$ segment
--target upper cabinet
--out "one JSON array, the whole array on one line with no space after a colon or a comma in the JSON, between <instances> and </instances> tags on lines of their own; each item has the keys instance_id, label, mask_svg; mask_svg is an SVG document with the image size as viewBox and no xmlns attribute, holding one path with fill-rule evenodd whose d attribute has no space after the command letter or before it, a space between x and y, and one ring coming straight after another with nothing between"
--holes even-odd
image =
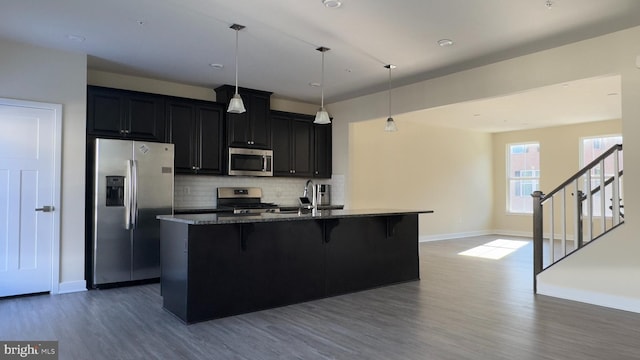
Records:
<instances>
[{"instance_id":1,"label":"upper cabinet","mask_svg":"<svg viewBox=\"0 0 640 360\"><path fill-rule=\"evenodd\" d=\"M331 178L332 174L332 128L331 124L322 124L324 125L314 124L314 169L313 176L317 178Z\"/></svg>"},{"instance_id":2,"label":"upper cabinet","mask_svg":"<svg viewBox=\"0 0 640 360\"><path fill-rule=\"evenodd\" d=\"M308 115L289 113L277 111L271 111L272 133L273 163L274 176L307 177L313 177L313 152L314 150L313 117Z\"/></svg>"},{"instance_id":3,"label":"upper cabinet","mask_svg":"<svg viewBox=\"0 0 640 360\"><path fill-rule=\"evenodd\" d=\"M271 149L271 126L269 113L270 109L270 100L271 92L262 91L243 88L239 88L239 93L243 100L246 109L246 113L238 114L225 112L226 120L227 146L232 147L241 147ZM217 101L225 105L225 111L229 103L235 92L235 87L230 85L224 85L215 89L216 93Z\"/></svg>"},{"instance_id":4,"label":"upper cabinet","mask_svg":"<svg viewBox=\"0 0 640 360\"><path fill-rule=\"evenodd\" d=\"M189 174L207 174L211 175L223 173L222 145L223 141L223 108L220 104L204 101L176 98L167 99L166 111L169 128L169 141L174 144L175 148L174 160L176 173Z\"/></svg>"},{"instance_id":5,"label":"upper cabinet","mask_svg":"<svg viewBox=\"0 0 640 360\"><path fill-rule=\"evenodd\" d=\"M330 178L332 170L331 165L331 125L319 125L313 124L314 116L277 111L271 111L272 132L273 162L274 176L316 178Z\"/></svg>"},{"instance_id":6,"label":"upper cabinet","mask_svg":"<svg viewBox=\"0 0 640 360\"><path fill-rule=\"evenodd\" d=\"M166 141L165 132L164 96L137 92L93 86L87 86L87 134L98 137L123 138L138 140L148 140L162 142Z\"/></svg>"}]
</instances>

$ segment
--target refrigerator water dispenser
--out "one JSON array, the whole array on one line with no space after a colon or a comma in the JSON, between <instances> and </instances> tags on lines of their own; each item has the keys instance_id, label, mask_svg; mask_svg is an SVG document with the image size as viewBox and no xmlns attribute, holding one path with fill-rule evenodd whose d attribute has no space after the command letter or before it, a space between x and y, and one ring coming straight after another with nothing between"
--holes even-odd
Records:
<instances>
[{"instance_id":1,"label":"refrigerator water dispenser","mask_svg":"<svg viewBox=\"0 0 640 360\"><path fill-rule=\"evenodd\" d=\"M106 206L124 206L124 176L106 176Z\"/></svg>"}]
</instances>

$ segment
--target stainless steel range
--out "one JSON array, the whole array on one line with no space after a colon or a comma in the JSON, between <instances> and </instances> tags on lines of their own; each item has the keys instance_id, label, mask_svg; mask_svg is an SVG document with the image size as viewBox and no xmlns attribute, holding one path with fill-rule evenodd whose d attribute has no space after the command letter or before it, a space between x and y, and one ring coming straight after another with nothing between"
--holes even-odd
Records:
<instances>
[{"instance_id":1,"label":"stainless steel range","mask_svg":"<svg viewBox=\"0 0 640 360\"><path fill-rule=\"evenodd\" d=\"M262 189L253 187L219 187L217 190L217 205L218 209L225 209L232 210L234 214L251 214L267 212L278 212L279 208L277 204L271 203L264 203L261 201L262 195Z\"/></svg>"}]
</instances>

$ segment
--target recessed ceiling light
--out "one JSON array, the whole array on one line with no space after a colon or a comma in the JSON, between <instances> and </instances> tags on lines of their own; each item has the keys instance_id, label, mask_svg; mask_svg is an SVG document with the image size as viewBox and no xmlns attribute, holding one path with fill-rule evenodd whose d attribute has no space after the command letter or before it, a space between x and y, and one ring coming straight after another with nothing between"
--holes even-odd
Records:
<instances>
[{"instance_id":1,"label":"recessed ceiling light","mask_svg":"<svg viewBox=\"0 0 640 360\"><path fill-rule=\"evenodd\" d=\"M455 43L452 40L448 39L442 39L438 41L438 45L442 47L446 47L451 46Z\"/></svg>"},{"instance_id":2,"label":"recessed ceiling light","mask_svg":"<svg viewBox=\"0 0 640 360\"><path fill-rule=\"evenodd\" d=\"M224 65L222 64L215 63L211 63L208 65L216 69L223 69Z\"/></svg>"},{"instance_id":3,"label":"recessed ceiling light","mask_svg":"<svg viewBox=\"0 0 640 360\"><path fill-rule=\"evenodd\" d=\"M79 35L69 34L65 37L69 40L77 42L82 42L86 40L86 38L82 36Z\"/></svg>"},{"instance_id":4,"label":"recessed ceiling light","mask_svg":"<svg viewBox=\"0 0 640 360\"><path fill-rule=\"evenodd\" d=\"M316 82L311 82L310 81L309 86L314 87L320 87L321 85L320 83Z\"/></svg>"},{"instance_id":5,"label":"recessed ceiling light","mask_svg":"<svg viewBox=\"0 0 640 360\"><path fill-rule=\"evenodd\" d=\"M323 3L325 7L330 8L337 8L341 6L342 4L342 2L338 0L322 0L322 4Z\"/></svg>"}]
</instances>

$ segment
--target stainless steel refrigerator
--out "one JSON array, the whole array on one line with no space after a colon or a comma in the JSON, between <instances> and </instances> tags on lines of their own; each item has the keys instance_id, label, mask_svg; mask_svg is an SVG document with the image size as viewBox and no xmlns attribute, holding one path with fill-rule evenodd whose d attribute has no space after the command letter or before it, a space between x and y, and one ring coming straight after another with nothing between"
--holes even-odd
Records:
<instances>
[{"instance_id":1,"label":"stainless steel refrigerator","mask_svg":"<svg viewBox=\"0 0 640 360\"><path fill-rule=\"evenodd\" d=\"M162 214L171 214L173 210L174 178L174 144L105 139L95 139L94 153L92 213L91 244L91 287L100 287L100 285L156 278L160 276L160 252L159 248L160 226L156 216Z\"/></svg>"}]
</instances>

